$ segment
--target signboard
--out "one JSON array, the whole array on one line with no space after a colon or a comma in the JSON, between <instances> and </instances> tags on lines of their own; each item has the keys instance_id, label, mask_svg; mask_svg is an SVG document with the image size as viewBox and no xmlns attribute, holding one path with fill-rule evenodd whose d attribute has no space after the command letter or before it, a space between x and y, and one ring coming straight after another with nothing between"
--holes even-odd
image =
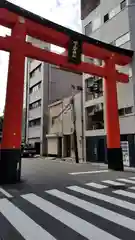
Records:
<instances>
[{"instance_id":1,"label":"signboard","mask_svg":"<svg viewBox=\"0 0 135 240\"><path fill-rule=\"evenodd\" d=\"M123 157L123 160L124 166L130 166L129 150L129 145L128 141L121 141L121 145Z\"/></svg>"},{"instance_id":2,"label":"signboard","mask_svg":"<svg viewBox=\"0 0 135 240\"><path fill-rule=\"evenodd\" d=\"M74 39L70 39L69 43L68 52L68 60L70 63L79 64L81 63L82 49L82 42L79 40Z\"/></svg>"}]
</instances>

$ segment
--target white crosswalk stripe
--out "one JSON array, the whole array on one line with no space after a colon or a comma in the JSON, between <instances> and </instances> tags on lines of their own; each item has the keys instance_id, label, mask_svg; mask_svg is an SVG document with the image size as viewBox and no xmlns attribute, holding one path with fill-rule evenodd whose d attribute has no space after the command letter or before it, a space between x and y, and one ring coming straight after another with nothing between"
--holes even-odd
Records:
<instances>
[{"instance_id":1,"label":"white crosswalk stripe","mask_svg":"<svg viewBox=\"0 0 135 240\"><path fill-rule=\"evenodd\" d=\"M130 184L131 182L131 184L135 184L135 181L127 179L120 178L116 180L118 181Z\"/></svg>"},{"instance_id":2,"label":"white crosswalk stripe","mask_svg":"<svg viewBox=\"0 0 135 240\"><path fill-rule=\"evenodd\" d=\"M4 216L14 227L25 239L26 240L38 240L36 239L45 240L57 240L47 232L24 213L13 204L6 199L1 199L0 202L0 211Z\"/></svg>"},{"instance_id":3,"label":"white crosswalk stripe","mask_svg":"<svg viewBox=\"0 0 135 240\"><path fill-rule=\"evenodd\" d=\"M113 205L118 206L122 208L124 208L135 212L135 204L133 204L129 202L115 198L116 197L113 197L103 194L93 191L85 189L81 187L76 186L72 186L70 187L66 187L71 190L85 195L96 199L101 200L105 202L109 203Z\"/></svg>"},{"instance_id":4,"label":"white crosswalk stripe","mask_svg":"<svg viewBox=\"0 0 135 240\"><path fill-rule=\"evenodd\" d=\"M133 220L130 218L129 218L117 213L110 210L108 210L95 204L90 203L86 201L80 199L71 195L67 194L63 192L57 191L59 190L53 189L55 190L46 191L47 193L65 201L81 208L88 211L93 213L112 222L116 223L129 229L135 231L135 220Z\"/></svg>"},{"instance_id":5,"label":"white crosswalk stripe","mask_svg":"<svg viewBox=\"0 0 135 240\"><path fill-rule=\"evenodd\" d=\"M135 199L135 185L128 188L133 191L125 190L113 190L108 189L108 185L121 186L126 185L127 182L121 183L111 180L105 180L98 183L92 182L84 184L85 188L78 186L68 186L62 190L58 189L53 189L44 191L40 195L32 193L24 194L20 196L21 198L14 198L7 195L6 197L0 200L0 220L3 216L8 225L10 223L11 230L15 230L15 234L19 233L22 238L26 240L59 240L60 233L58 229L61 229L66 232L65 240L69 238L67 232L70 231L70 236L74 235L75 237L69 239L83 239L83 238L91 240L105 239L110 240L123 240L127 239L125 234L126 232L130 235L129 239L134 240L135 238L135 204L133 204L133 200L130 203L130 198ZM55 224L57 227L57 231L53 229ZM53 221L52 227L50 229L50 222ZM103 193L99 190L105 189ZM108 222L108 226L112 225L112 227L106 227ZM9 240L14 238L10 236ZM122 231L118 231L120 227ZM124 195L125 200L122 199ZM124 180L129 180L124 178Z\"/></svg>"},{"instance_id":6,"label":"white crosswalk stripe","mask_svg":"<svg viewBox=\"0 0 135 240\"><path fill-rule=\"evenodd\" d=\"M106 180L102 181L103 183L114 186L124 186L125 184L124 183L120 183L115 181L109 180Z\"/></svg>"},{"instance_id":7,"label":"white crosswalk stripe","mask_svg":"<svg viewBox=\"0 0 135 240\"><path fill-rule=\"evenodd\" d=\"M135 186L133 186L128 189L135 190Z\"/></svg>"},{"instance_id":8,"label":"white crosswalk stripe","mask_svg":"<svg viewBox=\"0 0 135 240\"><path fill-rule=\"evenodd\" d=\"M28 194L21 197L23 197L23 198L31 203L43 211L47 213L53 217L66 225L83 236L90 240L105 239L113 240L117 240L119 239L106 232L100 229L84 220L55 205L50 202L43 199L33 194Z\"/></svg>"},{"instance_id":9,"label":"white crosswalk stripe","mask_svg":"<svg viewBox=\"0 0 135 240\"><path fill-rule=\"evenodd\" d=\"M68 173L71 175L75 175L73 176L79 175L90 174L103 173L107 173L110 171L108 170L100 170L96 171L90 171L82 172L78 172Z\"/></svg>"},{"instance_id":10,"label":"white crosswalk stripe","mask_svg":"<svg viewBox=\"0 0 135 240\"><path fill-rule=\"evenodd\" d=\"M131 177L129 178L135 180L135 177Z\"/></svg>"},{"instance_id":11,"label":"white crosswalk stripe","mask_svg":"<svg viewBox=\"0 0 135 240\"><path fill-rule=\"evenodd\" d=\"M129 197L130 198L135 199L135 193L130 192L122 190L115 190L117 191L113 191L113 193L123 196Z\"/></svg>"},{"instance_id":12,"label":"white crosswalk stripe","mask_svg":"<svg viewBox=\"0 0 135 240\"><path fill-rule=\"evenodd\" d=\"M2 188L0 188L0 192L6 197L8 198L12 198L13 196L7 192L7 191Z\"/></svg>"},{"instance_id":13,"label":"white crosswalk stripe","mask_svg":"<svg viewBox=\"0 0 135 240\"><path fill-rule=\"evenodd\" d=\"M107 186L100 184L92 182L91 183L87 183L86 185L94 188L100 189L104 189L108 187L109 186Z\"/></svg>"}]
</instances>

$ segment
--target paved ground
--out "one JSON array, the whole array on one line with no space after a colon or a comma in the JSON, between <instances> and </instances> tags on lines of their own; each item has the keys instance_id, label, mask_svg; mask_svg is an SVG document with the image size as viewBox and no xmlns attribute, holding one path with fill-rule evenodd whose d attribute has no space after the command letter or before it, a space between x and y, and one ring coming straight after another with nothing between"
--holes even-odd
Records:
<instances>
[{"instance_id":1,"label":"paved ground","mask_svg":"<svg viewBox=\"0 0 135 240\"><path fill-rule=\"evenodd\" d=\"M20 240L24 239L29 240L70 240L80 240L85 239L96 240L100 239L115 240L135 240L135 169L125 169L125 172L118 172L108 171L107 166L103 164L77 164L62 162L58 160L48 160L36 158L34 159L24 159L22 162L22 183L9 186L1 186L0 191L0 238L6 240Z\"/></svg>"}]
</instances>

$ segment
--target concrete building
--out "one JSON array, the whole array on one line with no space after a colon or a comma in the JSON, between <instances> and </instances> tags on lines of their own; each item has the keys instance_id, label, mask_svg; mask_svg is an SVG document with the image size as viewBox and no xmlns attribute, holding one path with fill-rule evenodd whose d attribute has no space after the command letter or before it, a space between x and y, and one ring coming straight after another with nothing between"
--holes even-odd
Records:
<instances>
[{"instance_id":1,"label":"concrete building","mask_svg":"<svg viewBox=\"0 0 135 240\"><path fill-rule=\"evenodd\" d=\"M52 156L66 158L72 158L73 161L75 161L75 148L73 134L74 130L74 126L73 121L74 117L73 115L75 112L75 117L76 119L75 124L76 128L77 144L78 153L79 161L82 161L83 157L83 131L82 126L83 128L82 113L82 92L78 92L74 97L74 112L71 102L72 97L65 98L59 101L54 102L54 103L49 105L49 129L47 137L48 141L48 156Z\"/></svg>"},{"instance_id":2,"label":"concrete building","mask_svg":"<svg viewBox=\"0 0 135 240\"><path fill-rule=\"evenodd\" d=\"M135 0L106 0L81 0L81 16L82 20L83 32L86 35L110 44L123 48L135 50L135 30L134 26L135 22ZM83 76L84 98L84 110L85 122L84 126L85 130L86 161L104 161L106 158L106 134L104 112L104 87L103 80L90 75L84 74ZM122 72L128 73L130 77L128 84L117 84L118 94L119 118L120 120L121 142L123 153L123 158L126 165L135 166L135 95L135 60L134 58L131 65L124 68L117 67ZM90 88L95 82L99 85L100 92L92 94ZM85 58L84 61L90 61L94 62L99 65L103 64L102 61Z\"/></svg>"},{"instance_id":3,"label":"concrete building","mask_svg":"<svg viewBox=\"0 0 135 240\"><path fill-rule=\"evenodd\" d=\"M48 105L54 102L63 98L71 95L72 90L71 86L72 84L77 85L82 85L82 75L67 71L63 70L56 66L34 60L28 59L26 65L26 80L27 78L26 85L26 104L27 112L26 117L27 121L26 126L26 141L30 143L35 145L37 149L37 153L43 155L47 154L47 144L46 135L48 132ZM46 43L40 41L36 39L29 38L28 40L33 44L38 46L49 50L50 46Z\"/></svg>"}]
</instances>

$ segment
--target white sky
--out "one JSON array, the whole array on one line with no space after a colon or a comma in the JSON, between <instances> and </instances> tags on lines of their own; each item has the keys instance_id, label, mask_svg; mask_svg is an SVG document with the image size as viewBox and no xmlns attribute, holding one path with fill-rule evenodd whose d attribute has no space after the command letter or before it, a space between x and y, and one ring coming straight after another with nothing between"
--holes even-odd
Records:
<instances>
[{"instance_id":1,"label":"white sky","mask_svg":"<svg viewBox=\"0 0 135 240\"><path fill-rule=\"evenodd\" d=\"M50 20L79 32L81 31L80 9L80 0L37 0L39 1L31 0L8 0L11 2L22 7L35 13L41 16ZM8 53L7 53L0 51L0 115L2 114L5 102L6 86L7 81L8 61ZM4 35L8 33L6 30L1 27L0 28L0 35Z\"/></svg>"}]
</instances>

